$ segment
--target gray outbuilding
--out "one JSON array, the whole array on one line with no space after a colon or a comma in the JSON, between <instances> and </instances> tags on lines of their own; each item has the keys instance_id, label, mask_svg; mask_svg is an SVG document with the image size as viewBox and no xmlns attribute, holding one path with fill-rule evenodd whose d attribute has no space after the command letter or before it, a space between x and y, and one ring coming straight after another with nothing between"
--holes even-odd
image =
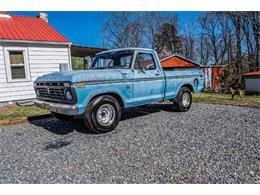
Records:
<instances>
[{"instance_id":1,"label":"gray outbuilding","mask_svg":"<svg viewBox=\"0 0 260 195\"><path fill-rule=\"evenodd\" d=\"M260 94L260 71L255 71L257 72L253 72L247 73L243 75L245 80L245 90L247 94Z\"/></svg>"}]
</instances>

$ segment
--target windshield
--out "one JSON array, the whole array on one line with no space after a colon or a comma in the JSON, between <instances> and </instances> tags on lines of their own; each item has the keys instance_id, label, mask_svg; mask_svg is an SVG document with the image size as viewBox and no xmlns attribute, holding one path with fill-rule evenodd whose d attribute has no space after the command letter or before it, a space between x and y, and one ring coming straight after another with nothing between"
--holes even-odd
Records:
<instances>
[{"instance_id":1,"label":"windshield","mask_svg":"<svg viewBox=\"0 0 260 195\"><path fill-rule=\"evenodd\" d=\"M114 52L101 54L96 56L90 68L91 69L129 69L132 61L133 55L133 51L123 51L119 52Z\"/></svg>"}]
</instances>

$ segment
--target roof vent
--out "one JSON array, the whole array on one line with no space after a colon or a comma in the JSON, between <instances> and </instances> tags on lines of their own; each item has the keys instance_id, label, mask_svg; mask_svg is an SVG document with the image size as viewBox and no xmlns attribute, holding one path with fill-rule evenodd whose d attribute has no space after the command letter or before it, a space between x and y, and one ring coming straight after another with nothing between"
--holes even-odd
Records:
<instances>
[{"instance_id":1,"label":"roof vent","mask_svg":"<svg viewBox=\"0 0 260 195\"><path fill-rule=\"evenodd\" d=\"M46 13L40 12L38 16L38 18L40 18L44 20L44 21L48 23L48 14Z\"/></svg>"}]
</instances>

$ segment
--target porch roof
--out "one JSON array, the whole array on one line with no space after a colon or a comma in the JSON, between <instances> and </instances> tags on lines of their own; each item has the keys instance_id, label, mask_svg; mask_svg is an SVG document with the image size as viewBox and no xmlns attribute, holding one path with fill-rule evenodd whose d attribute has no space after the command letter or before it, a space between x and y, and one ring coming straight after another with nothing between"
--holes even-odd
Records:
<instances>
[{"instance_id":1,"label":"porch roof","mask_svg":"<svg viewBox=\"0 0 260 195\"><path fill-rule=\"evenodd\" d=\"M92 56L99 52L107 50L106 48L101 48L93 47L83 46L72 44L71 47L71 56L76 57L81 57Z\"/></svg>"}]
</instances>

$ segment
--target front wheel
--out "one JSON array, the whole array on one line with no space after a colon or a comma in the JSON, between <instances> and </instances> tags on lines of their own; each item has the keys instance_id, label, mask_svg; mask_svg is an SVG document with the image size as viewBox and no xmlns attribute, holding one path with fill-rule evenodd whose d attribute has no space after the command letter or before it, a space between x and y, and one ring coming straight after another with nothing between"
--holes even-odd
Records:
<instances>
[{"instance_id":1,"label":"front wheel","mask_svg":"<svg viewBox=\"0 0 260 195\"><path fill-rule=\"evenodd\" d=\"M192 97L190 89L186 87L182 87L179 92L177 96L174 100L174 104L176 105L178 111L183 112L185 112L189 110L192 103Z\"/></svg>"},{"instance_id":2,"label":"front wheel","mask_svg":"<svg viewBox=\"0 0 260 195\"><path fill-rule=\"evenodd\" d=\"M105 133L113 130L118 124L121 118L121 108L119 102L113 97L109 95L104 95L96 98L91 101L88 106L84 114L84 121L87 127L92 131L96 133Z\"/></svg>"}]
</instances>

